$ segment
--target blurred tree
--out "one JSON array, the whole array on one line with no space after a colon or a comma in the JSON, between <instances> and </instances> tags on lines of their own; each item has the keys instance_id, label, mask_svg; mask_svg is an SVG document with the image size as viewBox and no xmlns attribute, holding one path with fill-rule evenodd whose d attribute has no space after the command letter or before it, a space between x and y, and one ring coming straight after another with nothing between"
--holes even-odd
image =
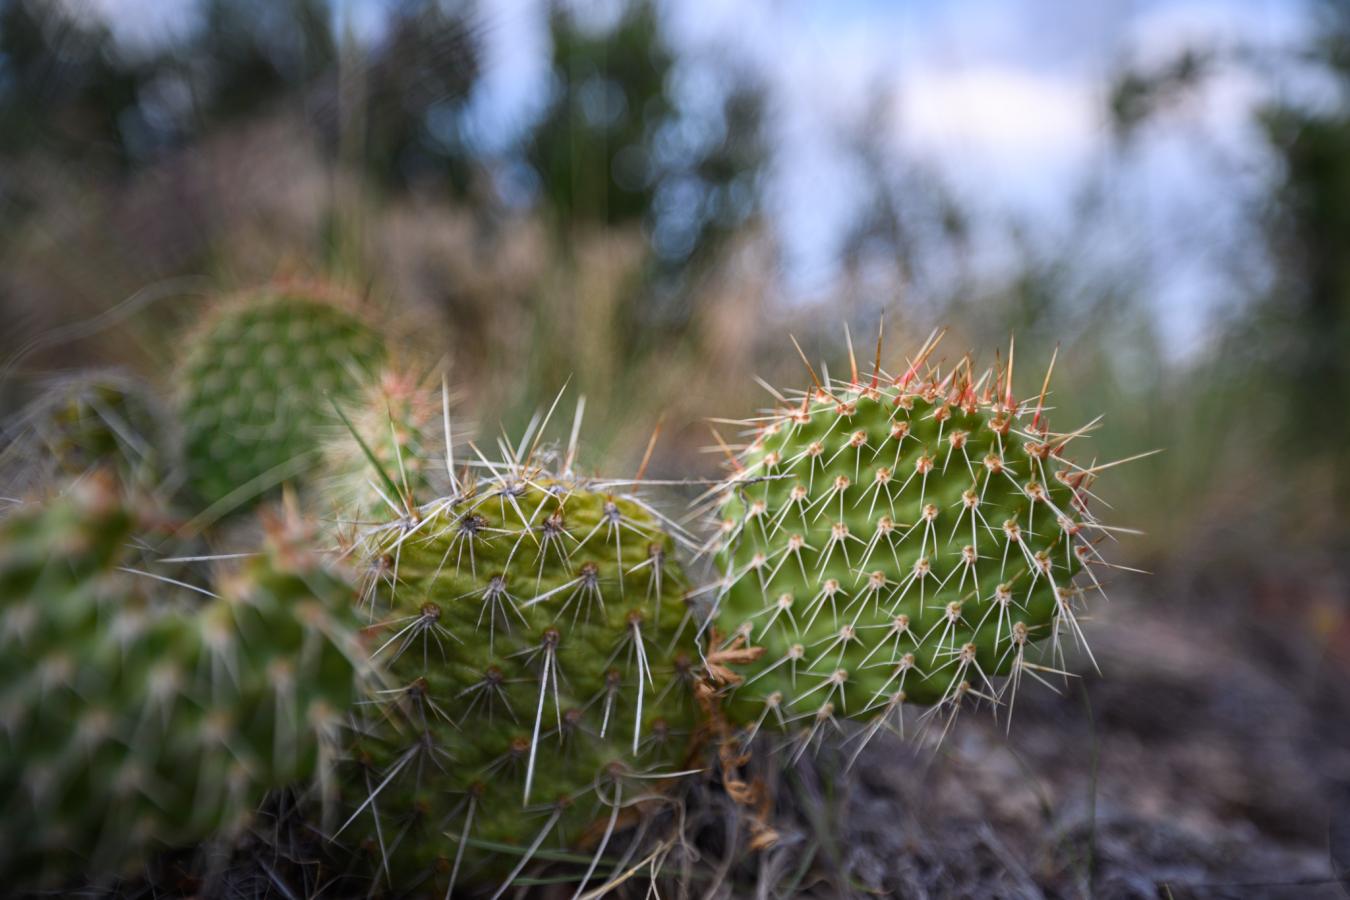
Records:
<instances>
[{"instance_id":1,"label":"blurred tree","mask_svg":"<svg viewBox=\"0 0 1350 900\"><path fill-rule=\"evenodd\" d=\"M31 150L66 159L101 153L126 167L150 163L163 149L189 142L222 118L250 113L279 95L307 82L333 64L334 46L326 4L320 0L204 0L188 33L146 46L128 47L118 42L104 21L75 4L50 3L43 0L6 0L0 6L0 153L13 157Z\"/></svg>"},{"instance_id":2,"label":"blurred tree","mask_svg":"<svg viewBox=\"0 0 1350 900\"><path fill-rule=\"evenodd\" d=\"M460 196L471 186L474 149L464 141L458 129L444 124L455 121L480 74L478 44L466 4L451 5L433 2L405 2L395 8L388 24L388 33L363 74L366 87L365 103L359 104L360 157L376 176L399 187L438 181Z\"/></svg>"},{"instance_id":3,"label":"blurred tree","mask_svg":"<svg viewBox=\"0 0 1350 900\"><path fill-rule=\"evenodd\" d=\"M572 373L572 386L591 400L592 445L604 450L601 434L617 423L639 389L660 390L667 373L708 355L701 320L715 301L706 281L732 246L732 236L747 234L759 209L759 183L767 152L762 131L764 92L759 82L726 57L681 56L669 41L661 5L655 0L629 0L612 6L553 3L548 17L552 42L550 98L542 116L514 151L536 185L535 202L551 234L550 266L529 300L535 311L523 391L506 418L524 424L542 394L548 396ZM600 21L593 14L600 8L613 14Z\"/></svg>"},{"instance_id":4,"label":"blurred tree","mask_svg":"<svg viewBox=\"0 0 1350 900\"><path fill-rule=\"evenodd\" d=\"M185 46L165 48L167 67L186 64L192 73L194 94L198 99L197 126L188 136L193 136L223 119L255 113L280 97L311 83L333 67L337 50L331 23L331 12L325 0L206 0L200 25Z\"/></svg>"},{"instance_id":5,"label":"blurred tree","mask_svg":"<svg viewBox=\"0 0 1350 900\"><path fill-rule=\"evenodd\" d=\"M1332 109L1314 111L1280 103L1267 109L1262 118L1270 143L1283 165L1268 230L1276 278L1271 296L1260 307L1254 340L1274 351L1273 373L1287 386L1282 412L1288 453L1321 458L1330 491L1343 511L1350 504L1350 417L1329 413L1328 402L1342 402L1350 393L1350 56L1344 52L1350 41L1349 15L1323 58L1338 79L1342 103ZM1343 515L1338 519L1350 529Z\"/></svg>"},{"instance_id":6,"label":"blurred tree","mask_svg":"<svg viewBox=\"0 0 1350 900\"><path fill-rule=\"evenodd\" d=\"M36 145L50 153L85 155L94 149L124 161L130 154L122 127L126 115L137 106L141 90L150 79L150 67L125 60L107 51L111 40L108 29L100 23L78 19L55 4L44 4L30 0L8 0L0 4L0 153L9 158Z\"/></svg>"},{"instance_id":7,"label":"blurred tree","mask_svg":"<svg viewBox=\"0 0 1350 900\"><path fill-rule=\"evenodd\" d=\"M906 311L912 313L915 299L934 300L964 293L970 279L970 218L938 172L928 165L913 159L898 160L889 139L898 129L893 117L898 104L892 90L878 90L849 131L848 150L865 184L865 202L843 235L840 257L854 294L864 290L869 296L854 298L865 318L874 320L883 310L895 306L895 291L904 295ZM872 275L875 287L866 283Z\"/></svg>"},{"instance_id":8,"label":"blurred tree","mask_svg":"<svg viewBox=\"0 0 1350 900\"><path fill-rule=\"evenodd\" d=\"M635 0L623 7L616 21L606 28L588 27L574 12L555 4L549 17L553 46L553 100L525 146L526 159L539 176L544 203L561 226L642 224L665 275L686 264L706 262L727 237L745 224L757 210L757 179L766 154L762 135L763 95L759 87L736 72L714 84L694 82L683 93L676 88L683 70L663 35L659 13L652 0Z\"/></svg>"},{"instance_id":9,"label":"blurred tree","mask_svg":"<svg viewBox=\"0 0 1350 900\"><path fill-rule=\"evenodd\" d=\"M1213 53L1195 48L1187 48L1174 58L1151 70L1129 69L1121 73L1112 86L1108 101L1110 117L1117 139L1129 140L1139 126L1160 112L1162 108L1171 106L1194 93L1208 75L1215 60Z\"/></svg>"},{"instance_id":10,"label":"blurred tree","mask_svg":"<svg viewBox=\"0 0 1350 900\"><path fill-rule=\"evenodd\" d=\"M1225 420L1239 424L1244 442L1261 445L1266 460L1289 465L1298 487L1317 501L1284 505L1299 520L1280 523L1292 533L1310 531L1331 544L1350 542L1350 521L1342 512L1350 503L1350 419L1330 410L1350 393L1350 178L1350 3L1326 0L1313 11L1319 20L1308 45L1288 55L1239 48L1229 51L1190 49L1150 70L1127 70L1116 82L1111 105L1117 137L1125 143L1152 118L1183 107L1181 101L1205 88L1205 79L1225 66L1243 66L1270 76L1281 67L1311 69L1329 88L1329 102L1312 106L1277 95L1257 113L1257 124L1275 163L1275 178L1253 202L1262 219L1266 255L1271 275L1268 288L1254 298L1214 341L1217 351L1198 374L1220 389L1207 397L1225 404ZM1322 511L1309 521L1308 510Z\"/></svg>"},{"instance_id":11,"label":"blurred tree","mask_svg":"<svg viewBox=\"0 0 1350 900\"><path fill-rule=\"evenodd\" d=\"M467 180L464 146L434 134L429 121L462 104L478 75L476 40L463 3L452 7L437 0L404 0L389 9L385 39L342 62L352 72L339 72L339 55L356 36L337 33L334 0L200 0L184 32L144 46L125 47L102 20L75 5L35 0L0 0L0 155L13 158L36 152L54 160L85 161L97 154L127 169L151 163L165 150L185 145L224 123L264 112L279 102L296 101L330 143L344 138L354 144L355 156L381 181L403 185L435 172L462 189Z\"/></svg>"}]
</instances>

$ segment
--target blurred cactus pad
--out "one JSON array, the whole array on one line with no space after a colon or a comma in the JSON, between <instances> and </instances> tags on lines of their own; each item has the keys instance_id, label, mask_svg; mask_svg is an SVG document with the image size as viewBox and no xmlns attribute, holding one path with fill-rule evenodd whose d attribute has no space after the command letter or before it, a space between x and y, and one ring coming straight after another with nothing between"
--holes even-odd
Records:
<instances>
[{"instance_id":1,"label":"blurred cactus pad","mask_svg":"<svg viewBox=\"0 0 1350 900\"><path fill-rule=\"evenodd\" d=\"M1062 670L1066 645L1085 646L1079 622L1090 592L1101 587L1090 565L1100 561L1096 544L1106 531L1088 510L1089 489L1099 468L1072 463L1067 450L1091 429L1054 433L1047 423L1046 389L1021 401L1012 394L1013 358L980 376L967 358L945 373L929 364L941 335L934 335L895 376L880 369L880 344L873 374L824 380L812 370L806 391L778 393L779 406L743 423L748 440L734 460L734 473L720 491L720 534L713 540L722 569L717 619L728 639L763 649L735 694L734 709L753 735L765 724L811 739L833 731L842 717L869 721L872 726L854 735L864 742L885 725L901 726L904 705L932 706L924 722L951 721L964 699L1010 709L1020 680ZM1041 640L1049 653L1032 652Z\"/></svg>"},{"instance_id":2,"label":"blurred cactus pad","mask_svg":"<svg viewBox=\"0 0 1350 900\"><path fill-rule=\"evenodd\" d=\"M509 883L524 867L564 848L599 858L615 828L634 824L692 757L699 729L693 690L699 661L696 622L670 527L653 508L633 494L634 483L591 481L537 462L543 453L463 469L447 497L408 502L405 514L360 533L351 553L365 561L368 583L362 611L371 619L375 662L391 673L395 687L374 704L353 756L354 811L345 828L360 834L396 890L422 889L442 897L452 885ZM391 482L381 491L395 498L401 493Z\"/></svg>"},{"instance_id":3,"label":"blurred cactus pad","mask_svg":"<svg viewBox=\"0 0 1350 900\"><path fill-rule=\"evenodd\" d=\"M60 376L52 380L4 429L8 444L0 455L0 470L5 488L20 493L39 486L50 487L67 478L81 476L99 468L113 467L124 482L148 490L167 486L178 474L178 434L168 412L162 407L152 387L117 371L92 371Z\"/></svg>"},{"instance_id":4,"label":"blurred cactus pad","mask_svg":"<svg viewBox=\"0 0 1350 900\"><path fill-rule=\"evenodd\" d=\"M221 513L247 505L285 481L292 480L312 470L325 434L335 425L329 398L342 401L358 395L385 357L385 339L355 302L327 289L276 288L222 300L187 339L177 377L190 485L204 504L221 506Z\"/></svg>"},{"instance_id":5,"label":"blurred cactus pad","mask_svg":"<svg viewBox=\"0 0 1350 900\"><path fill-rule=\"evenodd\" d=\"M349 621L353 584L309 554L288 530L273 524L266 547L240 567L203 580L210 588L154 576L126 565L129 545L154 527L154 514L124 500L108 478L97 472L49 501L29 503L0 522L0 808L0 873L8 884L72 886L81 873L99 879L136 871L155 851L236 834L270 789L308 780L329 760L339 719L354 701L363 657Z\"/></svg>"},{"instance_id":6,"label":"blurred cactus pad","mask_svg":"<svg viewBox=\"0 0 1350 900\"><path fill-rule=\"evenodd\" d=\"M445 432L442 397L448 402L447 390L439 399L422 378L406 370L384 369L359 391L353 402L338 405L336 416L347 426L323 442L323 469L316 481L317 493L336 521L375 522L405 513L404 500L444 495L450 488L445 463ZM393 490L381 483L380 472L390 474Z\"/></svg>"}]
</instances>

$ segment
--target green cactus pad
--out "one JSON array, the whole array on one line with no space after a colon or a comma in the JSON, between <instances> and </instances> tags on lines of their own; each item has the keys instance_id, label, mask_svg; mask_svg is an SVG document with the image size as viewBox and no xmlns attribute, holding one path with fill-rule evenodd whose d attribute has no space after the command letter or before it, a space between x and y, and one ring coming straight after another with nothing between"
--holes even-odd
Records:
<instances>
[{"instance_id":1,"label":"green cactus pad","mask_svg":"<svg viewBox=\"0 0 1350 900\"><path fill-rule=\"evenodd\" d=\"M449 883L505 880L542 848L592 851L621 820L627 824L687 762L696 742L698 714L692 691L698 665L697 629L671 535L650 506L620 492L629 485L588 482L504 463L492 477L415 508L417 513L364 534L363 554L371 566L367 613L374 622L374 659L392 673L397 689L389 693L357 747L353 829L364 835L397 891L424 890L443 897Z\"/></svg>"},{"instance_id":2,"label":"green cactus pad","mask_svg":"<svg viewBox=\"0 0 1350 900\"><path fill-rule=\"evenodd\" d=\"M0 457L0 466L17 481L6 489L22 493L40 486L51 487L65 478L77 477L98 468L113 467L123 481L144 490L171 488L179 466L177 434L150 389L132 377L114 372L93 372L61 377L50 384L5 429L8 445Z\"/></svg>"},{"instance_id":3,"label":"green cactus pad","mask_svg":"<svg viewBox=\"0 0 1350 900\"><path fill-rule=\"evenodd\" d=\"M324 444L323 477L318 480L318 492L338 523L387 521L405 512L407 498L438 496L450 488L446 474L444 407L418 378L406 372L386 370L351 403L338 408L348 427ZM371 463L389 475L393 490L382 483Z\"/></svg>"},{"instance_id":4,"label":"green cactus pad","mask_svg":"<svg viewBox=\"0 0 1350 900\"><path fill-rule=\"evenodd\" d=\"M338 720L355 698L354 665L363 655L348 621L353 586L318 563L278 529L266 549L241 570L216 579L209 599L121 564L143 517L118 497L109 480L94 475L51 502L30 504L0 523L0 809L0 875L9 884L72 884L82 874L98 879L133 870L158 848L181 847L240 828L269 789L309 779L331 747Z\"/></svg>"},{"instance_id":5,"label":"green cactus pad","mask_svg":"<svg viewBox=\"0 0 1350 900\"><path fill-rule=\"evenodd\" d=\"M329 397L340 401L355 396L384 357L383 339L365 320L347 308L318 294L289 291L246 297L217 309L189 342L180 371L180 412L185 430L187 465L190 484L204 503L237 507L263 496L283 481L295 479L313 467L324 436L335 424Z\"/></svg>"},{"instance_id":6,"label":"green cactus pad","mask_svg":"<svg viewBox=\"0 0 1350 900\"><path fill-rule=\"evenodd\" d=\"M804 739L819 738L843 718L899 723L904 705L932 706L949 720L965 697L1008 707L1023 674L1039 677L1030 645L1048 639L1052 666L1061 664L1063 643L1081 641L1078 619L1086 594L1075 580L1097 555L1090 538L1096 525L1083 504L1093 472L1067 461L1063 450L1074 436L1049 432L1040 400L1014 401L1003 370L972 378L968 360L946 376L910 366L902 375L817 383L804 394L782 395L783 406L747 423L751 438L721 494L720 533L715 542L722 572L716 616L723 633L764 649L735 693L733 709L754 735L764 725L791 730Z\"/></svg>"}]
</instances>

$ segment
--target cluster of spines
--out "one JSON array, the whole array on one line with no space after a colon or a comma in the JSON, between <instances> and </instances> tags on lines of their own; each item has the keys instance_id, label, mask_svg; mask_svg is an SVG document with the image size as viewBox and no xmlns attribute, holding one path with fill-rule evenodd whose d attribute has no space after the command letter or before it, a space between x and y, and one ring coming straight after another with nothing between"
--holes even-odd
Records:
<instances>
[{"instance_id":1,"label":"cluster of spines","mask_svg":"<svg viewBox=\"0 0 1350 900\"><path fill-rule=\"evenodd\" d=\"M631 491L636 483L594 481L574 474L575 440L561 458L538 447L546 419L535 421L517 447L500 442L501 461L491 461L474 446L475 460L456 472L452 452L446 452L447 496L419 502L396 471L380 473L389 521L359 530L348 550L368 571L362 609L371 621L374 660L390 673L394 686L370 704L353 753L358 790L347 826L366 834L381 867L400 885L425 878L451 889L455 882L501 880L503 891L548 841L578 850L585 836L597 841L588 881L622 817L628 820L683 768L692 748L699 717L692 693L699 659L694 615L675 553L677 530ZM453 448L447 412L443 437Z\"/></svg>"},{"instance_id":2,"label":"cluster of spines","mask_svg":"<svg viewBox=\"0 0 1350 900\"><path fill-rule=\"evenodd\" d=\"M870 719L862 743L883 727L902 726L904 705L933 705L925 721L945 712L948 725L966 697L1010 707L1022 677L1062 672L1065 635L1087 650L1078 620L1086 592L1073 581L1082 572L1096 591L1102 588L1090 565L1104 564L1094 539L1110 531L1087 508L1092 480L1104 466L1082 467L1066 458L1064 449L1096 424L1068 433L1051 433L1046 423L1049 370L1040 394L1028 403L1013 399L1011 349L1007 365L976 376L968 357L944 374L927 364L941 337L935 333L898 377L882 371L879 355L872 376L836 381L810 371L812 386L799 394L774 393L782 406L744 424L750 440L733 459L734 475L711 496L721 513L718 532L704 549L718 553L724 573L716 588L719 620L732 639L765 648L762 657L736 695L752 739L766 722L797 729L803 748L845 716ZM1030 645L1049 637L1051 666L1031 661Z\"/></svg>"},{"instance_id":3,"label":"cluster of spines","mask_svg":"<svg viewBox=\"0 0 1350 900\"><path fill-rule=\"evenodd\" d=\"M0 871L12 884L69 882L78 872L105 878L142 864L157 850L235 834L270 788L306 782L330 760L340 718L355 698L357 673L365 665L349 617L353 585L317 561L294 535L276 526L266 548L239 570L196 585L125 565L127 546L142 535L147 519L118 493L112 480L97 473L76 483L66 494L16 510L0 527L0 757L0 799L6 812L0 825Z\"/></svg>"}]
</instances>

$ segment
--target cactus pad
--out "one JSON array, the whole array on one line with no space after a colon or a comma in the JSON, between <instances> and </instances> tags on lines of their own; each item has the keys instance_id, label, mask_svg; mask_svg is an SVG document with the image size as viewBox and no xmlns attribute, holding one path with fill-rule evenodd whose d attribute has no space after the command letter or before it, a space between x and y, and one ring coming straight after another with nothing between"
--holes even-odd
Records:
<instances>
[{"instance_id":1,"label":"cactus pad","mask_svg":"<svg viewBox=\"0 0 1350 900\"><path fill-rule=\"evenodd\" d=\"M589 482L514 463L495 466L490 478L458 485L450 496L413 506L413 514L363 534L361 548L371 570L366 612L373 620L375 658L396 682L356 749L358 791L351 823L386 862L393 888L431 885L442 896L449 883L510 879L547 841L547 848L602 848L621 818L626 823L685 765L695 743L698 715L692 691L698 664L697 631L672 537L650 506L621 492L629 484Z\"/></svg>"},{"instance_id":2,"label":"cactus pad","mask_svg":"<svg viewBox=\"0 0 1350 900\"><path fill-rule=\"evenodd\" d=\"M5 430L10 441L0 460L5 469L21 480L6 488L20 493L38 486L50 487L65 478L77 477L99 467L114 467L122 481L146 490L165 487L167 481L178 474L177 436L150 390L134 378L115 372L92 372L58 378L45 388Z\"/></svg>"},{"instance_id":3,"label":"cactus pad","mask_svg":"<svg viewBox=\"0 0 1350 900\"><path fill-rule=\"evenodd\" d=\"M133 869L155 850L231 833L246 821L267 790L311 777L330 743L338 719L354 699L354 662L363 658L345 618L350 615L351 584L320 565L277 529L268 546L239 572L217 578L209 599L121 565L125 547L145 522L104 479L94 475L60 498L26 507L0 523L0 807L0 871L9 883L68 883L80 872L103 878Z\"/></svg>"},{"instance_id":4,"label":"cactus pad","mask_svg":"<svg viewBox=\"0 0 1350 900\"><path fill-rule=\"evenodd\" d=\"M813 386L801 395L780 395L782 406L747 424L749 439L720 495L720 533L714 541L722 569L717 618L726 637L764 649L735 694L734 709L753 735L764 725L788 729L807 741L832 730L841 717L869 720L868 738L887 722L899 723L904 705L928 706L949 723L965 697L1008 707L1022 675L1036 677L1062 663L1062 646L1082 639L1078 620L1089 588L1098 585L1086 563L1097 561L1097 525L1084 504L1094 471L1068 461L1065 447L1083 433L1059 434L1048 431L1042 397L1015 401L1009 381L1012 366L975 377L967 360L946 375L924 367L935 343L932 339L898 378L885 374L822 383L812 371ZM1036 664L1031 645L1045 639L1051 649L1049 667Z\"/></svg>"},{"instance_id":5,"label":"cactus pad","mask_svg":"<svg viewBox=\"0 0 1350 900\"><path fill-rule=\"evenodd\" d=\"M335 519L344 522L386 521L405 511L407 498L439 496L449 489L445 465L445 428L442 405L417 377L405 371L385 370L351 403L338 408L348 427L324 444L324 475L317 488L325 505L333 511ZM390 476L394 492L381 483L372 464Z\"/></svg>"},{"instance_id":6,"label":"cactus pad","mask_svg":"<svg viewBox=\"0 0 1350 900\"><path fill-rule=\"evenodd\" d=\"M295 291L246 297L215 311L188 344L180 372L181 414L186 432L187 467L191 485L205 503L238 506L307 471L315 460L326 429L335 424L328 396L339 400L354 396L384 356L383 340L363 318L339 303L318 295Z\"/></svg>"}]
</instances>

